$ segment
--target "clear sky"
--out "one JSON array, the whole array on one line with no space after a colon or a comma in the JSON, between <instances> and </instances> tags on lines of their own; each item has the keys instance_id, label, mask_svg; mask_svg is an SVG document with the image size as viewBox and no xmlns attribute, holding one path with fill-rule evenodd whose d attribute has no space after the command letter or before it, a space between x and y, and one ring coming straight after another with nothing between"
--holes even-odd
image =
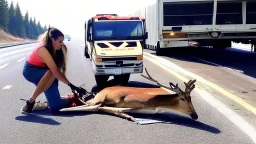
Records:
<instances>
[{"instance_id":1,"label":"clear sky","mask_svg":"<svg viewBox=\"0 0 256 144\"><path fill-rule=\"evenodd\" d=\"M17 1L22 11L23 17L28 10L30 17L36 17L36 21L40 20L41 25L50 25L58 28L66 34L70 34L74 38L83 39L84 35L84 22L90 17L91 17L97 13L115 13L119 15L127 15L132 12L145 5L155 0L8 0L9 4L13 1L16 6Z\"/></svg>"}]
</instances>

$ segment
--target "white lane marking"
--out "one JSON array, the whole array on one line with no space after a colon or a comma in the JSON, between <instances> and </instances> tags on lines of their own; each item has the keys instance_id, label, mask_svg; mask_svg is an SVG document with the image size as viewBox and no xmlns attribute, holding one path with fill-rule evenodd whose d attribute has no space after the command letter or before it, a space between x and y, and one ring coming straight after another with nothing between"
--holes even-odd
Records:
<instances>
[{"instance_id":1,"label":"white lane marking","mask_svg":"<svg viewBox=\"0 0 256 144\"><path fill-rule=\"evenodd\" d=\"M24 57L18 60L16 61L19 62L20 62L26 58Z\"/></svg>"},{"instance_id":2,"label":"white lane marking","mask_svg":"<svg viewBox=\"0 0 256 144\"><path fill-rule=\"evenodd\" d=\"M9 89L13 86L11 85L7 85L2 88L4 90L5 89Z\"/></svg>"},{"instance_id":3,"label":"white lane marking","mask_svg":"<svg viewBox=\"0 0 256 144\"><path fill-rule=\"evenodd\" d=\"M226 67L224 67L224 68L235 71L240 73L244 73L244 71L239 70Z\"/></svg>"},{"instance_id":4,"label":"white lane marking","mask_svg":"<svg viewBox=\"0 0 256 144\"><path fill-rule=\"evenodd\" d=\"M205 91L198 88L195 88L196 92L207 102L213 107L214 107L221 113L225 116L232 122L236 125L245 133L256 143L256 131L254 127L250 124L243 118L236 113L230 109L224 104L222 102L215 98L209 93Z\"/></svg>"},{"instance_id":5,"label":"white lane marking","mask_svg":"<svg viewBox=\"0 0 256 144\"><path fill-rule=\"evenodd\" d=\"M199 89L196 85L196 91L199 95L201 97L213 107L216 109L226 117L232 122L236 125L245 133L256 143L256 139L255 134L256 136L256 132L255 128L251 125L244 119L236 113L230 109L224 104L220 101L204 90ZM152 55L153 54L143 53L146 54L144 57L153 63L159 66L165 70L168 71L168 68L172 69L172 71L177 71L181 72L181 70L184 75L188 75L186 71L182 68L171 62L159 57ZM181 77L184 79L187 79L183 77L179 74L177 74L181 76L177 78L181 79ZM151 57L146 56L146 55L150 55Z\"/></svg>"},{"instance_id":6,"label":"white lane marking","mask_svg":"<svg viewBox=\"0 0 256 144\"><path fill-rule=\"evenodd\" d=\"M1 66L0 65L0 69L2 69L8 65L10 64L8 63L5 64Z\"/></svg>"},{"instance_id":7,"label":"white lane marking","mask_svg":"<svg viewBox=\"0 0 256 144\"><path fill-rule=\"evenodd\" d=\"M33 44L28 44L24 45L14 46L6 48L0 49L0 53L4 52L17 50L22 49L26 47L30 47L36 44L37 43Z\"/></svg>"},{"instance_id":8,"label":"white lane marking","mask_svg":"<svg viewBox=\"0 0 256 144\"><path fill-rule=\"evenodd\" d=\"M201 59L197 57L191 56L191 57L199 60L205 62L216 66L225 68L231 70L236 71L240 73L243 73L243 71L231 68L220 65L212 62Z\"/></svg>"},{"instance_id":9,"label":"white lane marking","mask_svg":"<svg viewBox=\"0 0 256 144\"><path fill-rule=\"evenodd\" d=\"M33 49L33 47L28 47L30 48L26 48L18 50L7 52L4 54L0 55L0 58L6 57L11 55L16 54L27 51Z\"/></svg>"}]
</instances>

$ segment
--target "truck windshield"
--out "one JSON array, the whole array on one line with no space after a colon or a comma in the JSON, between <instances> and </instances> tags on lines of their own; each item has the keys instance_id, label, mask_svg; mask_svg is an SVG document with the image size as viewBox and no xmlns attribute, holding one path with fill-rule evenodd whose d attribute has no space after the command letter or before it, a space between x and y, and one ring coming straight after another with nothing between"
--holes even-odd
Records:
<instances>
[{"instance_id":1,"label":"truck windshield","mask_svg":"<svg viewBox=\"0 0 256 144\"><path fill-rule=\"evenodd\" d=\"M127 40L134 39L142 39L143 34L142 23L141 21L103 21L105 22L101 21L99 22L95 22L94 25L94 40L108 40L129 39Z\"/></svg>"}]
</instances>

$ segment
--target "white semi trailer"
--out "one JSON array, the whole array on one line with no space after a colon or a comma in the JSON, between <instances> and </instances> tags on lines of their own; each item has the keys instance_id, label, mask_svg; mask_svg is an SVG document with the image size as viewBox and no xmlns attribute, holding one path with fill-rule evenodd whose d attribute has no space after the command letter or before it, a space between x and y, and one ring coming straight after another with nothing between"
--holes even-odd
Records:
<instances>
[{"instance_id":1,"label":"white semi trailer","mask_svg":"<svg viewBox=\"0 0 256 144\"><path fill-rule=\"evenodd\" d=\"M202 46L212 46L219 49L224 49L231 46L231 41L246 43L256 38L256 0L155 0L154 3L145 6L129 15L144 17L146 20L146 28L148 32L148 38L146 41L146 47L152 49L156 50L156 54L160 55L163 48L179 47L188 46L190 41L196 41Z\"/></svg>"}]
</instances>

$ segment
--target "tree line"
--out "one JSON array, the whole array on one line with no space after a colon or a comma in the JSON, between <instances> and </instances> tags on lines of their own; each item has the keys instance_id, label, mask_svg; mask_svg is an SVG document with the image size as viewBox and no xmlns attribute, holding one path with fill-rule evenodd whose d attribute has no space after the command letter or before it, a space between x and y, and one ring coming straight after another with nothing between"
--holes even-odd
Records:
<instances>
[{"instance_id":1,"label":"tree line","mask_svg":"<svg viewBox=\"0 0 256 144\"><path fill-rule=\"evenodd\" d=\"M20 8L18 3L18 1L14 7L14 5L12 1L9 7L9 5L7 0L0 0L0 28L7 32L8 33L16 37L33 39L37 39L38 36L46 31L47 29L46 24L43 28L41 25L39 20L37 23L35 16L34 18L29 17L29 15L27 11L25 15L26 16L23 16Z\"/></svg>"}]
</instances>

